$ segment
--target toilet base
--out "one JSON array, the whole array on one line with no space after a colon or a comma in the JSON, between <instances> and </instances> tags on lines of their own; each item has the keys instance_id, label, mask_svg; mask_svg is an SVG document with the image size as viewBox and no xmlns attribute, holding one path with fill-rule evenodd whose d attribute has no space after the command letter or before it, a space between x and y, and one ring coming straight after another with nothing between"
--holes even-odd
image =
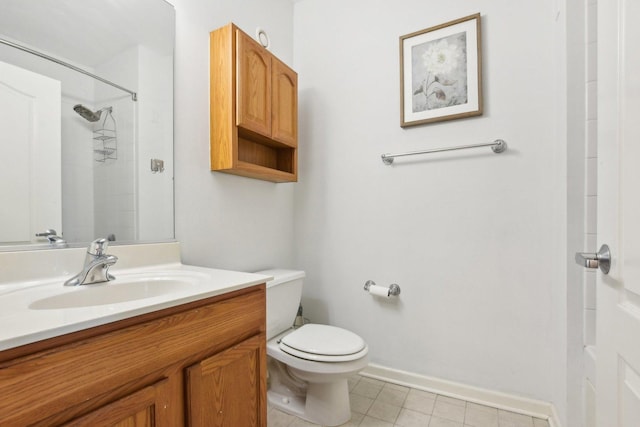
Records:
<instances>
[{"instance_id":1,"label":"toilet base","mask_svg":"<svg viewBox=\"0 0 640 427\"><path fill-rule=\"evenodd\" d=\"M328 383L308 383L306 396L287 396L270 389L267 394L269 403L276 408L288 413L299 417L307 421L325 426L337 426L345 423L350 420L351 416L348 386L347 379L337 381Z\"/></svg>"}]
</instances>

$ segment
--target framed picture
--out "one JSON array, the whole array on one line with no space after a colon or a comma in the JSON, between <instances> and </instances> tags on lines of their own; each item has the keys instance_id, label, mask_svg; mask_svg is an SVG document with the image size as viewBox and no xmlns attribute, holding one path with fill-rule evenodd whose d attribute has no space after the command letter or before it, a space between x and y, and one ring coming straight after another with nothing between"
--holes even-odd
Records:
<instances>
[{"instance_id":1,"label":"framed picture","mask_svg":"<svg viewBox=\"0 0 640 427\"><path fill-rule=\"evenodd\" d=\"M401 126L403 127L481 115L483 111L482 101L481 68L481 18L479 13L400 37L401 99Z\"/></svg>"}]
</instances>

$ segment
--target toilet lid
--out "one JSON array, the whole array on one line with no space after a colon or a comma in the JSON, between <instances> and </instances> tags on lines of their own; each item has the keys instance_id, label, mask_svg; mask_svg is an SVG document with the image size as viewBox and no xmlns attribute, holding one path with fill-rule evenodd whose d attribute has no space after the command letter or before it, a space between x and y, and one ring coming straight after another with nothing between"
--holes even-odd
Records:
<instances>
[{"instance_id":1,"label":"toilet lid","mask_svg":"<svg viewBox=\"0 0 640 427\"><path fill-rule=\"evenodd\" d=\"M332 361L337 362L355 360L365 355L369 351L363 339L354 333L344 329L327 325L311 324L307 324L282 338L280 344L280 348L284 351L290 354L304 359L320 361Z\"/></svg>"}]
</instances>

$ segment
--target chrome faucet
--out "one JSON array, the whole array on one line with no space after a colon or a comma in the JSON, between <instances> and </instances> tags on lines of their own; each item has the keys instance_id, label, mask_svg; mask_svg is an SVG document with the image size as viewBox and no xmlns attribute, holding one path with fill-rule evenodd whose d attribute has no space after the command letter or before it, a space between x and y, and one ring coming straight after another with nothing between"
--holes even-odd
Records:
<instances>
[{"instance_id":1,"label":"chrome faucet","mask_svg":"<svg viewBox=\"0 0 640 427\"><path fill-rule=\"evenodd\" d=\"M67 243L62 237L58 236L56 230L52 229L48 229L43 232L39 233L35 233L37 237L46 237L50 244L54 247L58 247L62 248L67 247Z\"/></svg>"},{"instance_id":2,"label":"chrome faucet","mask_svg":"<svg viewBox=\"0 0 640 427\"><path fill-rule=\"evenodd\" d=\"M108 272L109 267L117 262L118 258L113 255L107 255L106 250L108 246L108 241L105 237L92 241L87 250L82 271L64 283L65 286L74 286L98 283L114 280L116 278Z\"/></svg>"}]
</instances>

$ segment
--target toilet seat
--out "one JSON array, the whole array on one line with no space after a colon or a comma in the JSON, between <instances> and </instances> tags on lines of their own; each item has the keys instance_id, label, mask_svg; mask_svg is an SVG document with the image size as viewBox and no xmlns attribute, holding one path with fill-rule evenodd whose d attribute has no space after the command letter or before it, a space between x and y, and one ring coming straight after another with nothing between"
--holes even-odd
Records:
<instances>
[{"instance_id":1,"label":"toilet seat","mask_svg":"<svg viewBox=\"0 0 640 427\"><path fill-rule=\"evenodd\" d=\"M333 326L314 324L307 324L285 336L280 341L279 346L281 350L293 356L308 360L322 362L342 362L356 360L367 354L368 348L363 339L354 333L344 329Z\"/></svg>"}]
</instances>

